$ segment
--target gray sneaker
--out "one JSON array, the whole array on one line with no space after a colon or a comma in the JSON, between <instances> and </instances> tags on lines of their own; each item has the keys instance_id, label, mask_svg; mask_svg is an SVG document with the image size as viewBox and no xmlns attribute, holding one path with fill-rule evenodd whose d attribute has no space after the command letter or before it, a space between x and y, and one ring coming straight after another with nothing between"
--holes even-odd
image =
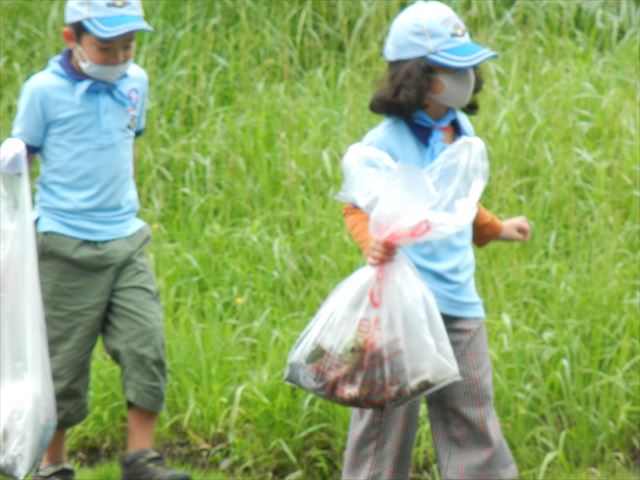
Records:
<instances>
[{"instance_id":1,"label":"gray sneaker","mask_svg":"<svg viewBox=\"0 0 640 480\"><path fill-rule=\"evenodd\" d=\"M151 449L145 449L141 451L127 454L122 461L122 480L191 480L190 474L174 470L166 466L162 457L159 453Z\"/></svg>"},{"instance_id":2,"label":"gray sneaker","mask_svg":"<svg viewBox=\"0 0 640 480\"><path fill-rule=\"evenodd\" d=\"M71 464L67 462L57 463L43 468L39 467L33 475L32 480L75 480L75 472Z\"/></svg>"}]
</instances>

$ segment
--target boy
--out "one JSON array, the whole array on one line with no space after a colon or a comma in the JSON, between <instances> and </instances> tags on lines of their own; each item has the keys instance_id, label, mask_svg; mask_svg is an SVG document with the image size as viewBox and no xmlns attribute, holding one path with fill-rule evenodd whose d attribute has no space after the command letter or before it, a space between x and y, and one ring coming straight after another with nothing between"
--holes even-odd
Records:
<instances>
[{"instance_id":1,"label":"boy","mask_svg":"<svg viewBox=\"0 0 640 480\"><path fill-rule=\"evenodd\" d=\"M158 412L163 408L166 376L162 314L154 277L143 250L150 241L149 227L136 217L139 207L134 177L134 141L144 130L148 79L144 70L132 62L135 44L135 32L153 30L144 19L140 0L67 0L65 11L64 42L68 48L50 61L46 68L29 79L22 88L12 134L26 143L31 162L36 153L41 159L41 172L36 184L35 211L40 275L57 406L58 426L34 479L74 479L74 470L66 460L65 431L85 419L88 412L87 398L92 350L100 333L107 351L120 366L128 411L128 454L122 459L122 478L127 479L189 480L190 476L166 467L160 455L151 449Z\"/></svg>"}]
</instances>

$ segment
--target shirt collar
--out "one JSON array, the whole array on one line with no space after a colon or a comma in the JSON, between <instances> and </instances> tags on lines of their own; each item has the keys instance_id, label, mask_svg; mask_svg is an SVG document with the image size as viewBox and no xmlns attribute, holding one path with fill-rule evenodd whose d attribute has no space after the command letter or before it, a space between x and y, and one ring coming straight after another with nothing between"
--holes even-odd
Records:
<instances>
[{"instance_id":1,"label":"shirt collar","mask_svg":"<svg viewBox=\"0 0 640 480\"><path fill-rule=\"evenodd\" d=\"M67 76L76 81L90 80L90 78L85 75L81 72L71 63L72 53L71 49L65 49L62 53L60 59L60 65Z\"/></svg>"},{"instance_id":2,"label":"shirt collar","mask_svg":"<svg viewBox=\"0 0 640 480\"><path fill-rule=\"evenodd\" d=\"M440 127L441 128L450 125L453 121L457 119L457 113L455 109L449 108L445 114L438 120L434 120L427 114L425 110L418 110L412 114L412 118L413 122L428 128Z\"/></svg>"},{"instance_id":3,"label":"shirt collar","mask_svg":"<svg viewBox=\"0 0 640 480\"><path fill-rule=\"evenodd\" d=\"M99 81L85 75L81 72L71 63L72 53L71 49L66 49L60 54L59 64L66 76L76 82L75 91L75 100L78 105L82 96L88 91L106 91L118 102L126 106L130 106L130 101L126 95L118 88L117 82L113 84Z\"/></svg>"},{"instance_id":4,"label":"shirt collar","mask_svg":"<svg viewBox=\"0 0 640 480\"><path fill-rule=\"evenodd\" d=\"M416 138L424 145L429 147L434 129L437 132L447 127L452 127L456 137L463 135L463 132L458 120L457 110L449 109L438 121L434 121L424 110L415 111L410 120L405 118L405 122Z\"/></svg>"},{"instance_id":5,"label":"shirt collar","mask_svg":"<svg viewBox=\"0 0 640 480\"><path fill-rule=\"evenodd\" d=\"M59 62L60 65L66 75L75 81L83 81L88 80L92 82L101 83L110 86L114 85L119 82L112 84L100 81L89 77L75 67L71 61L72 57L72 49L65 49L61 54ZM124 76L125 77L129 74L125 73Z\"/></svg>"}]
</instances>

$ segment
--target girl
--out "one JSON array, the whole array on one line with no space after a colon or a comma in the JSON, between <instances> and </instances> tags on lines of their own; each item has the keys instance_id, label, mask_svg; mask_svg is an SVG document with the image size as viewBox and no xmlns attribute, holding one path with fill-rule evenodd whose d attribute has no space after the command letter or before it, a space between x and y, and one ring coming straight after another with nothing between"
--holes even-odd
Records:
<instances>
[{"instance_id":1,"label":"girl","mask_svg":"<svg viewBox=\"0 0 640 480\"><path fill-rule=\"evenodd\" d=\"M490 479L517 478L518 471L502 433L494 407L491 368L484 320L485 312L474 282L475 265L472 242L481 247L494 239L513 241L529 241L531 231L526 217L516 217L500 221L479 205L473 226L448 238L403 248L433 293L444 321L463 379L435 392L427 398L431 428L441 476L447 479L483 478ZM459 136L475 134L465 112L474 114L478 107L470 98L483 87L476 67L497 54L472 42L462 21L447 5L434 1L419 1L405 8L392 23L384 46L384 55L389 64L387 85L374 95L370 105L372 111L387 117L367 134L362 141L387 153L396 161L425 167ZM408 477L421 400L415 400L398 407L377 410L353 409L343 468L343 479L403 479ZM371 264L380 264L391 260L395 253L394 245L374 240L368 235L368 215L355 206L349 205L343 210L347 227Z\"/></svg>"}]
</instances>

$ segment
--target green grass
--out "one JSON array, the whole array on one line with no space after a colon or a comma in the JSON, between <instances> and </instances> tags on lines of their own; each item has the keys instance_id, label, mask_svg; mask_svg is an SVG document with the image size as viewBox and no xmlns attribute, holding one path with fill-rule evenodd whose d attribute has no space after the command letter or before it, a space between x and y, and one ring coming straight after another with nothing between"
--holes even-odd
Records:
<instances>
[{"instance_id":1,"label":"green grass","mask_svg":"<svg viewBox=\"0 0 640 480\"><path fill-rule=\"evenodd\" d=\"M170 365L169 395L156 438L162 451L193 468L200 478L337 478L346 437L348 410L291 388L281 381L287 353L296 337L335 284L363 262L343 227L339 205L332 199L340 184L340 155L380 119L367 111L368 101L385 69L380 50L388 24L403 3L396 1L153 1L146 1L147 18L157 31L139 35L137 59L150 73L152 93L146 134L137 141L142 217L154 228L154 243L150 250L163 300ZM474 127L488 145L493 175L482 203L501 217L524 214L533 222L534 238L528 245L495 244L477 251L477 283L487 306L497 410L524 479L637 478L640 459L639 268L640 164L639 149L639 9L637 1L593 2L508 1L453 2L477 40L500 52L500 57L482 67L486 81ZM61 49L62 2L1 0L0 5L0 138L8 137L20 84ZM100 347L95 354L89 419L70 433L69 446L77 462L114 459L123 450L125 417L118 370ZM412 465L416 477L437 477L425 411ZM117 477L117 465L109 464L82 471L89 478Z\"/></svg>"}]
</instances>

